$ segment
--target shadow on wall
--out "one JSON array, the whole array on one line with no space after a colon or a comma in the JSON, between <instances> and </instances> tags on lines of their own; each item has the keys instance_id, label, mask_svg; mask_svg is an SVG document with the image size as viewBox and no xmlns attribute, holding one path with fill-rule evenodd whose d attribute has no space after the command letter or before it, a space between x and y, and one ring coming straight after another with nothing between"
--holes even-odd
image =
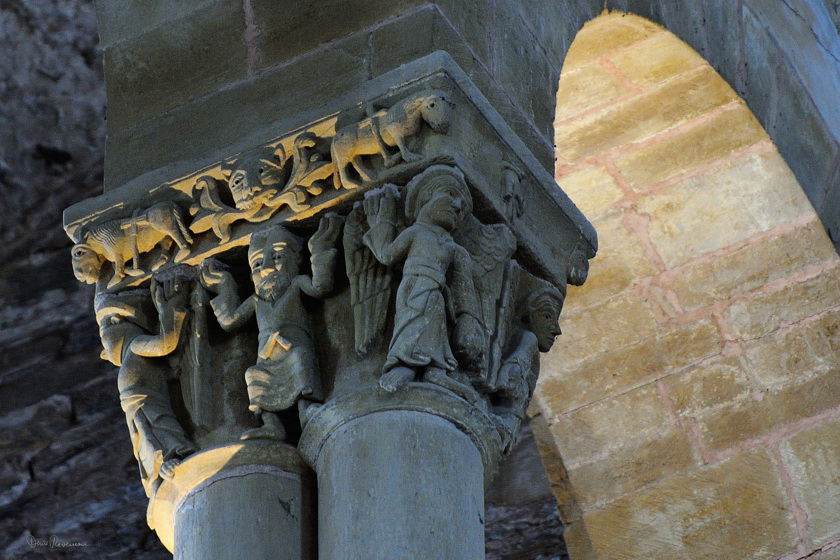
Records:
<instances>
[{"instance_id":1,"label":"shadow on wall","mask_svg":"<svg viewBox=\"0 0 840 560\"><path fill-rule=\"evenodd\" d=\"M601 245L585 287L570 290L561 322L564 334L544 361L536 401L546 421L548 436L542 454L560 504L571 558L717 559L722 558L834 558L827 551L840 543L840 349L836 336L840 329L840 260L802 188L755 117L728 84L694 51L665 29L637 16L611 12L590 21L576 37L565 61L558 94L556 130L557 181L595 226Z\"/></svg>"}]
</instances>

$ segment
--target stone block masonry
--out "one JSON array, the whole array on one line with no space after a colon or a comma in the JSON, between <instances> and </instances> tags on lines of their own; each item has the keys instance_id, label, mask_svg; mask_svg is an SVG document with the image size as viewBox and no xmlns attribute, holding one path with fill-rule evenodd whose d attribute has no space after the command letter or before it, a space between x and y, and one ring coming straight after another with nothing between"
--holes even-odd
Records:
<instances>
[{"instance_id":1,"label":"stone block masonry","mask_svg":"<svg viewBox=\"0 0 840 560\"><path fill-rule=\"evenodd\" d=\"M544 360L537 400L547 435L556 449L544 456L559 498L571 557L607 559L670 558L831 558L840 539L836 432L840 411L840 369L837 365L840 259L801 187L749 109L703 59L667 31L637 17L614 12L587 23L570 48L558 90L556 179L597 228L601 247L585 287L571 289L561 325L565 334Z\"/></svg>"}]
</instances>

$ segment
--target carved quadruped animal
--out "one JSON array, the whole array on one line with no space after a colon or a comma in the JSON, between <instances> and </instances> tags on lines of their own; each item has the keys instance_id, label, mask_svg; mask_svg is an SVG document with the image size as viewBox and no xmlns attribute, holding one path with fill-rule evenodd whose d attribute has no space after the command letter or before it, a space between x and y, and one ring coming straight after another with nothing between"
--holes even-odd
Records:
<instances>
[{"instance_id":1,"label":"carved quadruped animal","mask_svg":"<svg viewBox=\"0 0 840 560\"><path fill-rule=\"evenodd\" d=\"M359 122L347 126L337 131L332 142L331 151L334 168L334 185L336 189L343 187L348 189L357 188L364 182L375 180L374 172L361 161L362 156L380 155L387 169L401 162L411 163L421 160L423 156L409 148L408 143L419 134L425 122L433 132L444 134L448 131L451 121L451 114L454 104L446 93L436 90L427 90L405 98L388 109L384 109ZM362 181L357 180L348 174L347 166L352 166ZM398 148L397 152L392 153L392 148Z\"/></svg>"},{"instance_id":2,"label":"carved quadruped animal","mask_svg":"<svg viewBox=\"0 0 840 560\"><path fill-rule=\"evenodd\" d=\"M71 254L74 274L79 281L92 284L99 280L102 265L106 260L114 264L114 274L107 287L112 288L128 276L141 276L149 271L140 268L139 261L140 255L148 252L157 246L162 250L161 258L150 268L155 271L169 259L169 250L173 241L180 248L175 256L175 261L181 261L189 254L192 238L183 221L179 208L172 202L161 202L150 207L144 211L137 211L129 218L109 221L91 228L81 228ZM133 267L127 269L125 265L130 259Z\"/></svg>"}]
</instances>

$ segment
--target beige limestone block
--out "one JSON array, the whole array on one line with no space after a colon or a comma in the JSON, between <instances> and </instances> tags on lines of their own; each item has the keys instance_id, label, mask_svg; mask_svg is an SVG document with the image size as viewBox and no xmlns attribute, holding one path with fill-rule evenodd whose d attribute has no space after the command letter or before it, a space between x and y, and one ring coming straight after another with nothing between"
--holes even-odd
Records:
<instances>
[{"instance_id":1,"label":"beige limestone block","mask_svg":"<svg viewBox=\"0 0 840 560\"><path fill-rule=\"evenodd\" d=\"M709 66L697 72L687 73L659 87L653 88L624 101L614 104L599 112L555 128L555 140L558 152L569 162L575 162L585 158L595 156L617 147L644 140L702 115L713 109L738 99L727 83Z\"/></svg>"},{"instance_id":2,"label":"beige limestone block","mask_svg":"<svg viewBox=\"0 0 840 560\"><path fill-rule=\"evenodd\" d=\"M814 211L795 178L777 152L773 151L747 155L681 183L669 189L642 197L637 204L638 211L651 216L650 237L668 269L680 265L691 259L712 252Z\"/></svg>"},{"instance_id":3,"label":"beige limestone block","mask_svg":"<svg viewBox=\"0 0 840 560\"><path fill-rule=\"evenodd\" d=\"M674 475L702 466L702 460L686 434L682 431L673 430L663 435L645 438L635 446L618 450L569 472L569 476L581 507L585 510L595 504L613 500Z\"/></svg>"},{"instance_id":4,"label":"beige limestone block","mask_svg":"<svg viewBox=\"0 0 840 560\"><path fill-rule=\"evenodd\" d=\"M783 326L816 314L840 303L840 268L835 267L807 280L786 285L773 292L760 292L745 300L732 305L726 312L726 317L736 334L740 337L747 340L761 337Z\"/></svg>"},{"instance_id":5,"label":"beige limestone block","mask_svg":"<svg viewBox=\"0 0 840 560\"><path fill-rule=\"evenodd\" d=\"M594 456L615 449L632 446L646 438L656 438L669 430L667 414L654 385L647 385L615 397L555 418L551 422L551 430L568 470L572 470L586 462L591 462Z\"/></svg>"},{"instance_id":6,"label":"beige limestone block","mask_svg":"<svg viewBox=\"0 0 840 560\"><path fill-rule=\"evenodd\" d=\"M824 551L818 553L812 556L808 557L808 560L840 560L840 545L835 545L834 547L828 548Z\"/></svg>"},{"instance_id":7,"label":"beige limestone block","mask_svg":"<svg viewBox=\"0 0 840 560\"><path fill-rule=\"evenodd\" d=\"M807 528L809 536L816 545L840 538L840 422L831 419L804 431L782 442L781 450L783 459L791 476L796 497L807 513Z\"/></svg>"},{"instance_id":8,"label":"beige limestone block","mask_svg":"<svg viewBox=\"0 0 840 560\"><path fill-rule=\"evenodd\" d=\"M594 305L622 292L639 279L653 275L657 270L649 261L638 238L631 234L623 225L625 211L617 209L591 222L598 233L599 249L594 259L590 260L590 271L587 281L583 286L570 289L565 310L568 313Z\"/></svg>"},{"instance_id":9,"label":"beige limestone block","mask_svg":"<svg viewBox=\"0 0 840 560\"><path fill-rule=\"evenodd\" d=\"M597 64L590 64L562 74L559 84L556 100L556 120L561 121L572 118L579 114L619 99L625 93L625 88L621 81L605 68Z\"/></svg>"},{"instance_id":10,"label":"beige limestone block","mask_svg":"<svg viewBox=\"0 0 840 560\"><path fill-rule=\"evenodd\" d=\"M723 345L722 335L716 323L709 319L704 319L649 338L627 347L597 355L585 361L569 364L562 354L551 352L542 361L542 371L537 391L540 397L555 414L560 414L623 392L629 389L665 376L677 369L719 353Z\"/></svg>"},{"instance_id":11,"label":"beige limestone block","mask_svg":"<svg viewBox=\"0 0 840 560\"><path fill-rule=\"evenodd\" d=\"M775 387L765 391L756 398L747 398L727 406L721 407L697 417L697 425L708 447L713 450L720 450L732 447L747 440L770 433L784 426L835 407L840 403L840 369L836 366L827 373L804 380L798 383Z\"/></svg>"},{"instance_id":12,"label":"beige limestone block","mask_svg":"<svg viewBox=\"0 0 840 560\"><path fill-rule=\"evenodd\" d=\"M643 18L627 14L614 13L599 17L586 23L573 42L564 61L563 71L565 72L597 60L617 50L630 45L662 31L662 28Z\"/></svg>"},{"instance_id":13,"label":"beige limestone block","mask_svg":"<svg viewBox=\"0 0 840 560\"><path fill-rule=\"evenodd\" d=\"M728 358L723 360L714 362L682 372L671 375L663 379L665 387L678 413L683 414L696 414L713 407L732 402L747 397L752 389L738 358Z\"/></svg>"},{"instance_id":14,"label":"beige limestone block","mask_svg":"<svg viewBox=\"0 0 840 560\"><path fill-rule=\"evenodd\" d=\"M643 339L654 333L656 328L655 317L647 299L636 294L627 292L608 300L597 306L575 313L564 314L559 321L564 334L558 338L549 355L557 355L571 361L578 361L601 352L617 348Z\"/></svg>"},{"instance_id":15,"label":"beige limestone block","mask_svg":"<svg viewBox=\"0 0 840 560\"><path fill-rule=\"evenodd\" d=\"M659 485L625 497L585 516L584 520L599 560L687 560L760 559L777 558L796 547L797 537L794 521L788 511L788 503L781 486L777 469L764 450L759 449L695 471L674 477Z\"/></svg>"},{"instance_id":16,"label":"beige limestone block","mask_svg":"<svg viewBox=\"0 0 840 560\"><path fill-rule=\"evenodd\" d=\"M648 39L632 45L611 59L617 68L634 83L643 86L647 86L661 82L694 68L706 64L702 57L685 43L670 33L663 33L652 36Z\"/></svg>"},{"instance_id":17,"label":"beige limestone block","mask_svg":"<svg viewBox=\"0 0 840 560\"><path fill-rule=\"evenodd\" d=\"M558 502L558 514L565 525L579 520L581 517L576 498L567 473L563 460L560 455L544 414L538 414L530 418L532 432L548 478L552 491Z\"/></svg>"},{"instance_id":18,"label":"beige limestone block","mask_svg":"<svg viewBox=\"0 0 840 560\"><path fill-rule=\"evenodd\" d=\"M835 310L823 315L817 320L791 329L780 334L763 337L750 342L746 347L746 360L754 378L767 387L780 383L827 371L840 361L840 311Z\"/></svg>"},{"instance_id":19,"label":"beige limestone block","mask_svg":"<svg viewBox=\"0 0 840 560\"><path fill-rule=\"evenodd\" d=\"M644 147L616 160L616 166L635 191L643 191L660 182L712 162L753 144L768 139L767 134L746 106L740 103L735 109L726 111L714 118L682 133Z\"/></svg>"},{"instance_id":20,"label":"beige limestone block","mask_svg":"<svg viewBox=\"0 0 840 560\"><path fill-rule=\"evenodd\" d=\"M616 185L614 179L604 167L590 166L578 171L561 176L556 177L557 184L569 197L587 218L594 220L600 217L610 209L613 205L624 197L623 191ZM599 238L603 238L604 234L599 231Z\"/></svg>"},{"instance_id":21,"label":"beige limestone block","mask_svg":"<svg viewBox=\"0 0 840 560\"><path fill-rule=\"evenodd\" d=\"M770 236L740 248L732 253L693 265L680 272L671 285L683 309L687 311L708 305L716 301L727 299L739 293L754 290L768 282L782 278L807 267L839 258L820 222L814 217L814 221L784 234Z\"/></svg>"}]
</instances>

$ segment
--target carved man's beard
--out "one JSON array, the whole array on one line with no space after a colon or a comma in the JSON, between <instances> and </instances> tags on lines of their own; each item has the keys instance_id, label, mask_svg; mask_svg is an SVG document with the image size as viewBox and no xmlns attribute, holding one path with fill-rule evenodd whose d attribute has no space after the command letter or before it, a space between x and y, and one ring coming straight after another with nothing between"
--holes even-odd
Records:
<instances>
[{"instance_id":1,"label":"carved man's beard","mask_svg":"<svg viewBox=\"0 0 840 560\"><path fill-rule=\"evenodd\" d=\"M283 295L290 285L292 278L287 272L282 270L275 271L268 275L260 278L255 284L255 290L257 294L261 299L269 301L274 301Z\"/></svg>"}]
</instances>

